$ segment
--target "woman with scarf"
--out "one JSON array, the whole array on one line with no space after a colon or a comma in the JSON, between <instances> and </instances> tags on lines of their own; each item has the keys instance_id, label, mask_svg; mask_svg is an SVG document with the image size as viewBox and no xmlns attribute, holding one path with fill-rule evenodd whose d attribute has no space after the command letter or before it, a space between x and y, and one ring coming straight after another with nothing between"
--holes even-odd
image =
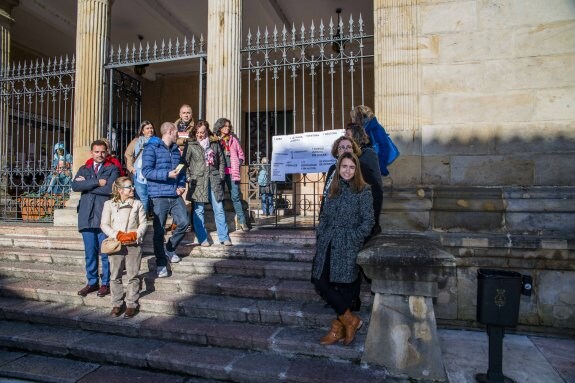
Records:
<instances>
[{"instance_id":1,"label":"woman with scarf","mask_svg":"<svg viewBox=\"0 0 575 383\"><path fill-rule=\"evenodd\" d=\"M362 325L361 319L351 311L353 300L357 293L360 278L359 269L356 263L358 253L361 249L365 240L370 233L374 222L372 197L370 187L363 179L358 158L353 153L345 152L339 155L329 192L320 215L317 230L317 245L312 267L312 282L321 297L333 308L337 315L329 331L319 342L324 345L334 344L341 340L347 345L353 341L356 332Z\"/></svg>"},{"instance_id":2,"label":"woman with scarf","mask_svg":"<svg viewBox=\"0 0 575 383\"><path fill-rule=\"evenodd\" d=\"M146 178L142 174L142 155L144 146L155 133L153 125L150 121L144 120L140 125L140 130L138 136L132 140L126 149L125 154L126 167L133 178L136 195L143 205L145 213L148 213L149 200L148 195Z\"/></svg>"},{"instance_id":3,"label":"woman with scarf","mask_svg":"<svg viewBox=\"0 0 575 383\"><path fill-rule=\"evenodd\" d=\"M225 118L219 118L214 125L216 133L220 140L220 144L223 151L225 163L225 183L228 188L236 215L239 227L243 231L249 231L250 229L246 222L246 219L242 204L240 188L240 167L244 162L244 153L242 149L238 138L232 131L233 127L229 119Z\"/></svg>"},{"instance_id":4,"label":"woman with scarf","mask_svg":"<svg viewBox=\"0 0 575 383\"><path fill-rule=\"evenodd\" d=\"M192 130L191 138L187 141L183 156L184 165L187 169L187 178L189 183L188 192L193 202L193 223L196 236L199 244L205 247L210 246L205 225L204 212L206 203L211 203L214 214L218 238L221 245L231 246L223 204L224 192L223 186L225 173L225 167L224 156L217 137L210 132L208 122L204 120L198 120Z\"/></svg>"}]
</instances>

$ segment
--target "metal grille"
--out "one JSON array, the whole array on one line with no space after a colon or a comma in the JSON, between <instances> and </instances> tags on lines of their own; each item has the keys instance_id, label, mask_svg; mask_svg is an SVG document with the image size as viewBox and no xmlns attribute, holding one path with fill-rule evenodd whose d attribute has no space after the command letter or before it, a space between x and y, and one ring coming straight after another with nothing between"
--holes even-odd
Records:
<instances>
[{"instance_id":1,"label":"metal grille","mask_svg":"<svg viewBox=\"0 0 575 383\"><path fill-rule=\"evenodd\" d=\"M313 21L308 28L302 25L298 30L294 25L289 32L284 25L280 33L275 26L271 34L266 27L263 33L258 29L254 35L249 31L246 40L246 45L242 50L242 109L245 114L244 127L247 157L250 164L259 164L264 155L271 160L273 136L305 132L340 129L349 121L349 111L357 104L373 104L373 34L366 33L361 15L357 21L351 15L347 22L330 20L326 27L321 20L318 29ZM317 218L324 179L323 175L293 174L276 187L276 205L285 208L282 214L294 216L293 225L314 224ZM258 193L253 182L248 182L248 195L252 196ZM250 208L259 212L259 200L250 199Z\"/></svg>"},{"instance_id":2,"label":"metal grille","mask_svg":"<svg viewBox=\"0 0 575 383\"><path fill-rule=\"evenodd\" d=\"M0 188L0 219L4 221L21 220L29 222L51 222L53 218L53 209L62 207L70 191L73 156L71 130L73 123L74 84L75 74L75 60L66 56L58 59L37 60L36 62L14 64L5 71L0 79L0 102L1 154L0 167L2 176Z\"/></svg>"}]
</instances>

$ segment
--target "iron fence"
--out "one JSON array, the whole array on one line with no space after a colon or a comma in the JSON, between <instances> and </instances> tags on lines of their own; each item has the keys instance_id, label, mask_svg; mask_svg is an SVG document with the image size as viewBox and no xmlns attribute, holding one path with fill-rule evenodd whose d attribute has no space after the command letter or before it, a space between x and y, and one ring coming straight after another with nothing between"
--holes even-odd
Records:
<instances>
[{"instance_id":1,"label":"iron fence","mask_svg":"<svg viewBox=\"0 0 575 383\"><path fill-rule=\"evenodd\" d=\"M73 159L71 129L73 125L74 85L75 75L75 59L66 57L13 64L4 70L0 79L0 169L1 173L0 194L0 219L4 221L22 220L29 222L51 222L53 218L53 209L62 207L70 191Z\"/></svg>"}]
</instances>

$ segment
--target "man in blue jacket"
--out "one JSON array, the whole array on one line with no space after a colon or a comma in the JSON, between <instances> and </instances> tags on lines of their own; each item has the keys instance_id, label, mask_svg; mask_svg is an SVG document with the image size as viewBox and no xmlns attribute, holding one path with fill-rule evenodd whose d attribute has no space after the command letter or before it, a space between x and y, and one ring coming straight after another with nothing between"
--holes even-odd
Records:
<instances>
[{"instance_id":1,"label":"man in blue jacket","mask_svg":"<svg viewBox=\"0 0 575 383\"><path fill-rule=\"evenodd\" d=\"M78 227L83 239L85 250L87 285L78 291L78 295L85 296L91 292L98 291L97 296L102 297L110 293L109 284L110 272L108 254L101 253L102 268L101 283L99 287L98 262L101 244L106 237L100 228L101 219L104 203L110 198L113 183L119 177L119 170L113 163L106 159L108 147L104 141L98 140L91 143L91 157L78 171L72 182L72 190L82 192L78 207Z\"/></svg>"},{"instance_id":2,"label":"man in blue jacket","mask_svg":"<svg viewBox=\"0 0 575 383\"><path fill-rule=\"evenodd\" d=\"M153 223L154 231L153 240L157 269L157 277L168 277L167 262L175 263L180 261L180 257L174 252L183 238L189 223L188 215L183 200L180 196L185 192L185 171L176 169L180 161L180 153L177 145L178 131L175 125L170 122L165 122L160 126L161 138L152 137L144 147L142 158L142 174L147 179L149 196L152 200L154 219ZM172 215L176 228L164 247L165 226L168 214Z\"/></svg>"}]
</instances>

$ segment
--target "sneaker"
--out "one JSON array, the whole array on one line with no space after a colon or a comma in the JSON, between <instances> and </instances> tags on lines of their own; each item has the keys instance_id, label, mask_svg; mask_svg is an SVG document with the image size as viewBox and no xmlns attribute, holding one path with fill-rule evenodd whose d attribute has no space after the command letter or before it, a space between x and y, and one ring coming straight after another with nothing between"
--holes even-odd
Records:
<instances>
[{"instance_id":1,"label":"sneaker","mask_svg":"<svg viewBox=\"0 0 575 383\"><path fill-rule=\"evenodd\" d=\"M102 285L99 289L97 293L98 298L99 297L103 297L110 294L110 289L108 285Z\"/></svg>"},{"instance_id":2,"label":"sneaker","mask_svg":"<svg viewBox=\"0 0 575 383\"><path fill-rule=\"evenodd\" d=\"M166 249L165 248L165 253L166 257L170 263L177 263L181 261L181 259L176 253L175 255L175 251L169 251Z\"/></svg>"},{"instance_id":3,"label":"sneaker","mask_svg":"<svg viewBox=\"0 0 575 383\"><path fill-rule=\"evenodd\" d=\"M223 245L226 246L232 246L232 242L230 240L226 240L220 243Z\"/></svg>"},{"instance_id":4,"label":"sneaker","mask_svg":"<svg viewBox=\"0 0 575 383\"><path fill-rule=\"evenodd\" d=\"M88 294L99 290L99 288L98 284L94 284L96 285L87 285L83 288L77 292L77 294L84 297Z\"/></svg>"},{"instance_id":5,"label":"sneaker","mask_svg":"<svg viewBox=\"0 0 575 383\"><path fill-rule=\"evenodd\" d=\"M206 240L202 242L200 246L204 247L208 247L212 245Z\"/></svg>"},{"instance_id":6,"label":"sneaker","mask_svg":"<svg viewBox=\"0 0 575 383\"><path fill-rule=\"evenodd\" d=\"M157 277L159 278L163 278L168 277L168 271L166 266L158 266L157 269Z\"/></svg>"},{"instance_id":7,"label":"sneaker","mask_svg":"<svg viewBox=\"0 0 575 383\"><path fill-rule=\"evenodd\" d=\"M240 229L245 232L250 231L250 227L245 223L241 224L240 225Z\"/></svg>"}]
</instances>

